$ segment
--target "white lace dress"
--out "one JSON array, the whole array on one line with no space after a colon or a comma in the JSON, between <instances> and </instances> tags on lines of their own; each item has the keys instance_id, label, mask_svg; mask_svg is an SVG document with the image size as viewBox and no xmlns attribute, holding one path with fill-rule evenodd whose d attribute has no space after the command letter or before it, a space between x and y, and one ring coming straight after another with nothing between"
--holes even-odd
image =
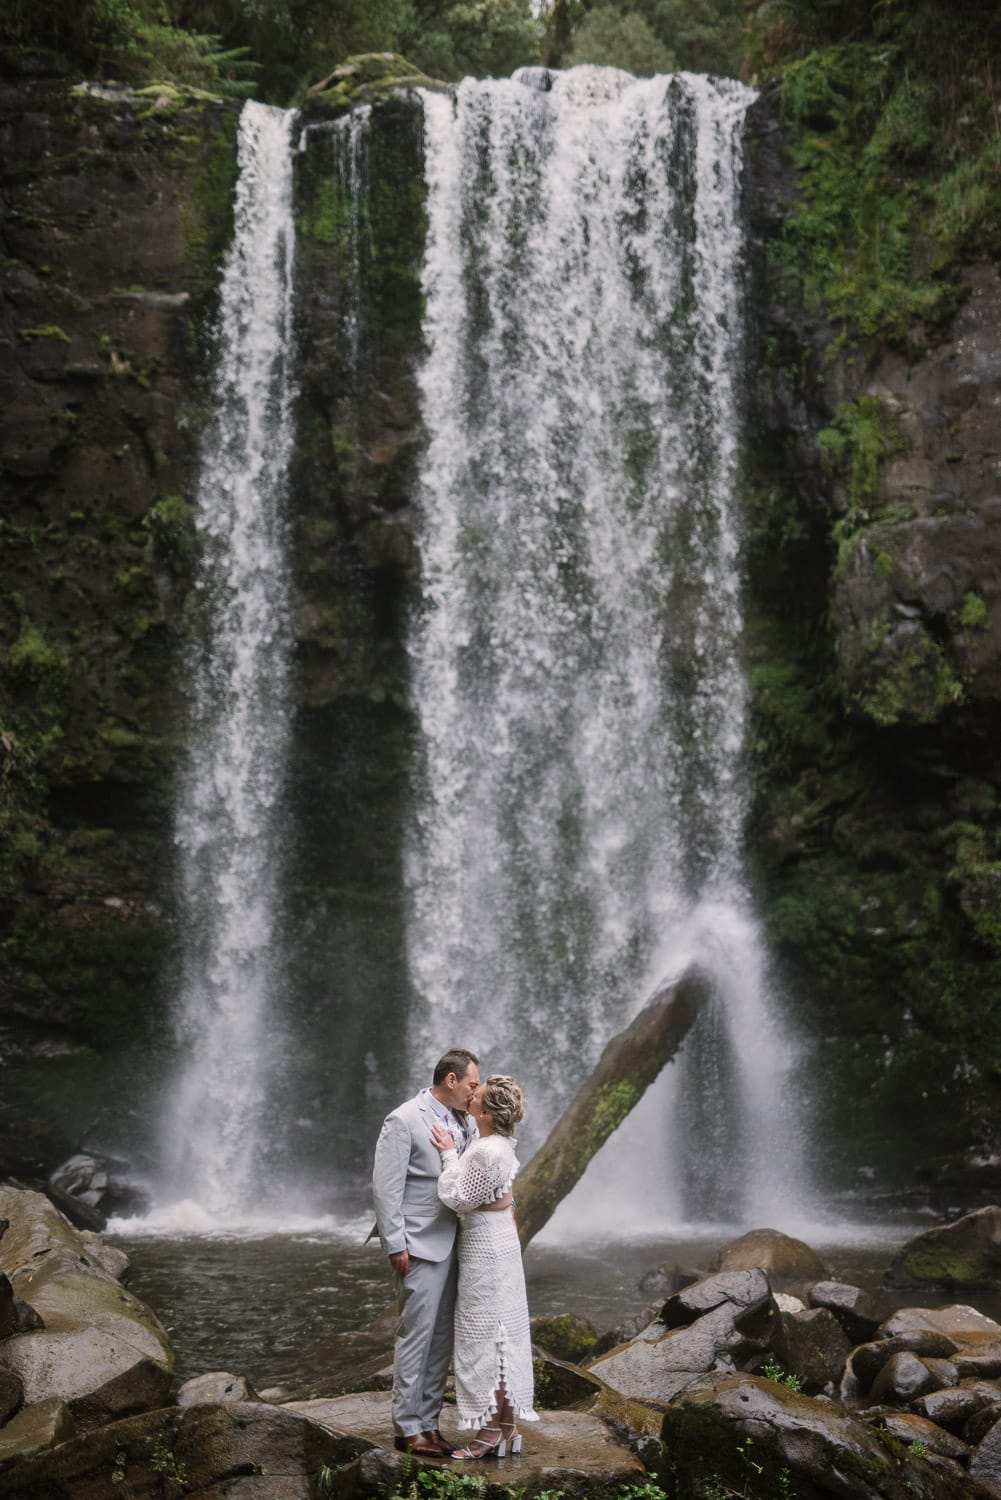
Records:
<instances>
[{"instance_id":1,"label":"white lace dress","mask_svg":"<svg viewBox=\"0 0 1001 1500\"><path fill-rule=\"evenodd\" d=\"M505 1196L519 1168L512 1138L494 1134L479 1139L459 1157L454 1149L443 1153L443 1171L438 1183L439 1199L460 1216L458 1288L455 1312L454 1367L459 1427L472 1429L496 1425L495 1391L503 1385L518 1420L535 1422L531 1341L521 1250L511 1208L477 1213L477 1207Z\"/></svg>"}]
</instances>

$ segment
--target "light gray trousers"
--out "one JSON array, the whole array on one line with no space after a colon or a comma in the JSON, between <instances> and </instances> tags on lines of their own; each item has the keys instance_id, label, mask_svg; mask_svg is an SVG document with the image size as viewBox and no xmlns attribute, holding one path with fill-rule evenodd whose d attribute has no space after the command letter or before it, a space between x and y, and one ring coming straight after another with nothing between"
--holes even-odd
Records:
<instances>
[{"instance_id":1,"label":"light gray trousers","mask_svg":"<svg viewBox=\"0 0 1001 1500\"><path fill-rule=\"evenodd\" d=\"M457 1257L454 1250L444 1261L421 1260L411 1255L408 1275L396 1279L400 1317L395 1344L392 1413L395 1431L404 1436L437 1429L453 1344L453 1320L457 1280Z\"/></svg>"}]
</instances>

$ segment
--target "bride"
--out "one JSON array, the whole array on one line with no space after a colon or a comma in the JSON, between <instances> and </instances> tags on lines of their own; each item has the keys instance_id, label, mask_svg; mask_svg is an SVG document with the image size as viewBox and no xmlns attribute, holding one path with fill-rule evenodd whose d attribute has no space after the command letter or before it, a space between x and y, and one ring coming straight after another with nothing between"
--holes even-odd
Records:
<instances>
[{"instance_id":1,"label":"bride","mask_svg":"<svg viewBox=\"0 0 1001 1500\"><path fill-rule=\"evenodd\" d=\"M449 1131L435 1124L431 1139L442 1155L443 1169L437 1185L440 1199L460 1217L458 1286L454 1331L454 1373L460 1427L479 1429L468 1445L452 1453L454 1458L504 1457L509 1443L513 1454L522 1451L517 1422L539 1420L533 1409L533 1373L528 1312L520 1246L514 1221L512 1184L519 1167L514 1151L513 1128L524 1116L524 1097L518 1084L507 1075L492 1075L475 1091L469 1106L480 1136L459 1158Z\"/></svg>"}]
</instances>

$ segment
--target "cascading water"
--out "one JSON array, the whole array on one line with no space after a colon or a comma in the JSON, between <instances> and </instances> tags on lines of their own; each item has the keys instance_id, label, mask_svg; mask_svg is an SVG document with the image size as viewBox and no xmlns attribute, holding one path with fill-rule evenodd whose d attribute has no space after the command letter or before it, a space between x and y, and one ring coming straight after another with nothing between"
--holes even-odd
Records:
<instances>
[{"instance_id":1,"label":"cascading water","mask_svg":"<svg viewBox=\"0 0 1001 1500\"><path fill-rule=\"evenodd\" d=\"M350 347L350 368L356 379L360 370L362 350L362 320L361 311L363 279L373 257L369 217L362 214L362 202L367 183L367 141L371 106L360 105L334 124L332 135L335 173L350 209L346 230L346 255L349 268L347 291L347 305L343 320Z\"/></svg>"},{"instance_id":2,"label":"cascading water","mask_svg":"<svg viewBox=\"0 0 1001 1500\"><path fill-rule=\"evenodd\" d=\"M286 472L292 444L291 328L293 251L291 113L250 102L241 113L234 237L223 275L213 421L203 441L195 512L201 545L188 673L190 696L189 752L177 802L176 837L180 850L183 968L177 1018L182 1058L180 1075L171 1087L163 1124L164 1198L189 1198L213 1218L239 1217L260 1200L259 1170L271 1076L282 1048L276 1029L283 972L275 947L282 873L280 811L289 727L289 566L285 514Z\"/></svg>"},{"instance_id":3,"label":"cascading water","mask_svg":"<svg viewBox=\"0 0 1001 1500\"><path fill-rule=\"evenodd\" d=\"M687 75L638 81L614 70L582 67L568 73L503 81L463 82L455 99L424 94L428 200L426 355L420 377L427 446L418 492L424 597L411 629L412 690L422 742L418 804L408 860L411 968L420 1003L412 1025L412 1054L423 1059L453 1041L482 1049L488 1066L521 1074L533 1096L536 1141L598 1054L657 985L695 960L715 976L717 996L658 1101L644 1157L646 1201L657 1155L669 1210L691 1218L729 1218L785 1200L796 1150L783 1111L789 1055L777 1037L742 864L745 688L740 662L740 523L737 503L742 260L739 196L742 120L752 92L738 83Z\"/></svg>"}]
</instances>

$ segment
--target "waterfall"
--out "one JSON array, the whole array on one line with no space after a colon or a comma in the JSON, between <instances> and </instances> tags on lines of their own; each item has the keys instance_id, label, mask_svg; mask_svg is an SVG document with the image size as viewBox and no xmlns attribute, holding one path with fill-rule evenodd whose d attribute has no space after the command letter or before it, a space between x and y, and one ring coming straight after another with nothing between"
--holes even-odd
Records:
<instances>
[{"instance_id":1,"label":"waterfall","mask_svg":"<svg viewBox=\"0 0 1001 1500\"><path fill-rule=\"evenodd\" d=\"M371 106L363 103L335 122L332 134L335 177L350 208L345 237L348 272L343 322L350 350L350 369L357 384L362 360L362 307L364 278L373 258L370 221L361 211L368 176L367 146Z\"/></svg>"},{"instance_id":2,"label":"waterfall","mask_svg":"<svg viewBox=\"0 0 1001 1500\"><path fill-rule=\"evenodd\" d=\"M409 635L412 693L420 734L417 803L408 853L411 970L419 1001L410 1035L416 1073L446 1043L471 1045L490 1069L515 1072L528 1084L536 1142L602 1050L658 984L697 960L715 976L716 997L658 1098L643 1150L644 1194L659 1175L667 1208L692 1218L731 1218L781 1202L794 1176L795 1139L786 1115L791 1050L779 1032L744 869L746 688L741 663L739 455L743 255L740 210L741 126L752 92L738 83L688 75L638 81L616 70L582 67L548 77L462 83L455 98L424 94L429 231L424 272L427 353L419 376L427 443L418 492L424 594Z\"/></svg>"},{"instance_id":3,"label":"waterfall","mask_svg":"<svg viewBox=\"0 0 1001 1500\"><path fill-rule=\"evenodd\" d=\"M293 251L291 113L248 101L241 113L234 236L222 279L212 421L202 441L196 507L200 549L187 671L190 699L187 758L178 793L176 829L180 869L181 982L176 1014L182 1066L170 1089L162 1130L166 1194L193 1200L211 1217L237 1216L261 1200L260 1174L273 1072L280 1066L282 965L276 949L282 869L281 805L290 718L290 587L284 487L292 440L291 329Z\"/></svg>"}]
</instances>

